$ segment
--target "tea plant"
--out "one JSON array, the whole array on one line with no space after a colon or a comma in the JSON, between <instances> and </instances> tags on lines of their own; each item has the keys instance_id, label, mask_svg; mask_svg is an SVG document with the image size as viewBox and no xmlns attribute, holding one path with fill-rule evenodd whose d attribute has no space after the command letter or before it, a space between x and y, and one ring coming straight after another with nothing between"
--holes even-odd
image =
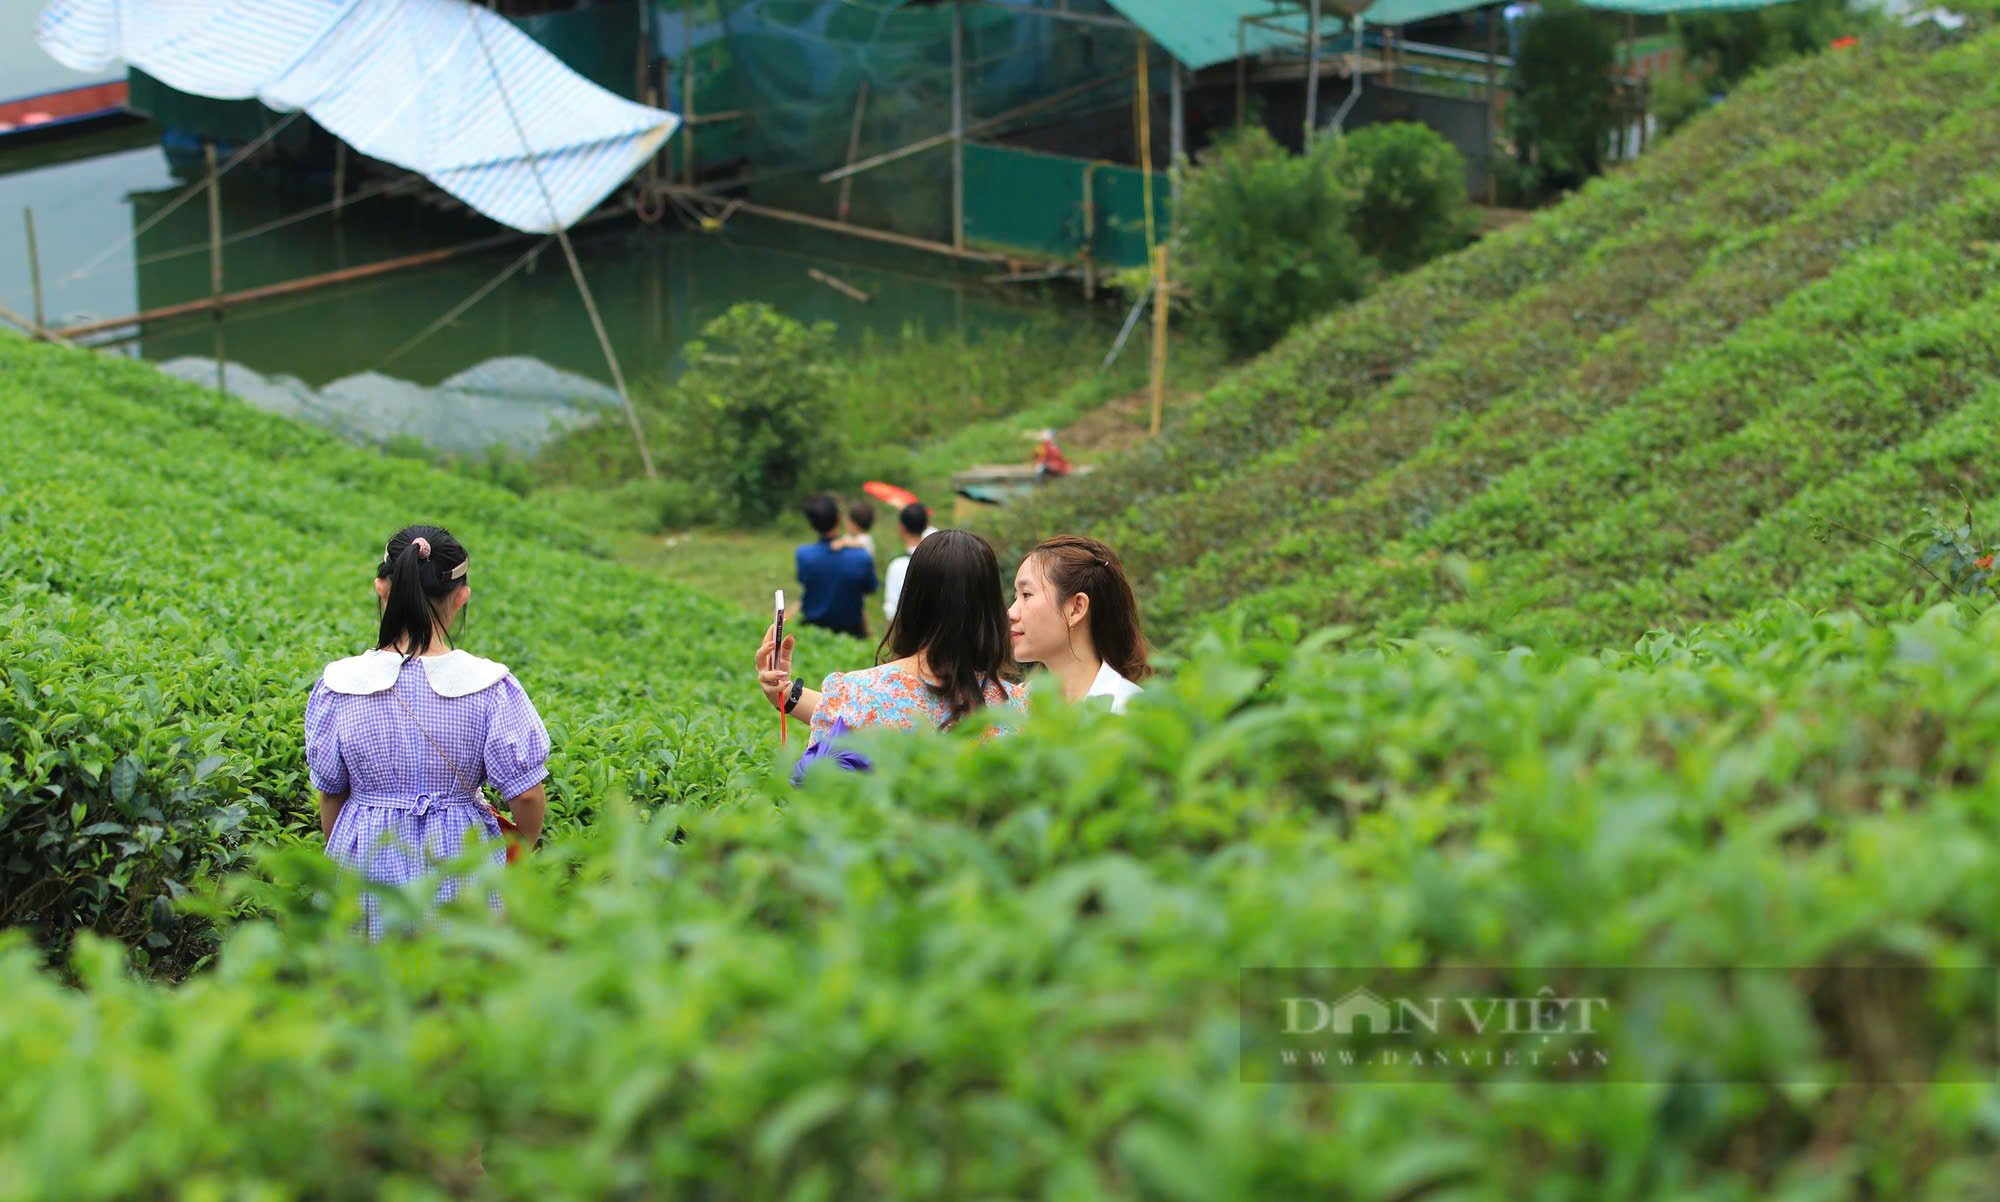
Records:
<instances>
[{"instance_id":1,"label":"tea plant","mask_svg":"<svg viewBox=\"0 0 2000 1202\"><path fill-rule=\"evenodd\" d=\"M510 665L540 707L558 748L551 766L551 831L575 829L614 786L646 805L707 803L729 794L735 776L765 767L763 707L737 670L762 627L692 592L600 557L590 536L500 489L408 461L382 457L115 359L58 353L0 338L0 409L12 429L34 431L0 446L0 662L0 915L59 945L76 929L96 929L128 939L163 971L177 971L202 955L202 940L169 903L240 863L244 845L317 831L299 745L304 696L323 663L367 648L375 637L374 566L387 533L420 517L453 527L471 550L474 597L460 645ZM830 640L814 640L805 654L828 655Z\"/></svg>"},{"instance_id":2,"label":"tea plant","mask_svg":"<svg viewBox=\"0 0 2000 1202\"><path fill-rule=\"evenodd\" d=\"M1019 738L873 739L874 773L815 772L800 792L773 782L718 805L675 804L647 813L614 801L525 868L486 871L507 902L504 919L473 907L410 939L370 946L350 935L354 885L305 847L269 860L255 898L274 913L233 930L211 970L168 990L125 975L119 951L86 936L71 961L81 988L60 987L20 941L0 942L0 1150L12 1197L72 1200L205 1191L217 1196L768 1197L1397 1197L1444 1184L1469 1197L1941 1198L1975 1193L1996 1167L1990 1000L1950 988L1946 969L1989 963L2000 942L1992 741L2000 732L1997 624L1944 610L1900 626L1781 610L1613 654L1553 660L1449 635L1343 652L1338 631L1302 647L1203 645L1124 718L1037 708ZM1611 1051L1645 1067L1634 1085L1540 1085L1525 1071L1465 1074L1461 1084L1337 1089L1245 1084L1238 1046L1242 968L1297 963L1410 966L1420 981L1474 963L1497 985L1531 988L1543 964L1784 965L1802 970L1745 996L1720 992L1698 967L1626 998L1663 1021L1621 1024ZM1930 974L1936 987L1899 999L1814 992L1815 970L1841 964ZM1881 1055L1918 1054L1926 1080L1895 1089L1798 1085L1879 1073Z\"/></svg>"}]
</instances>

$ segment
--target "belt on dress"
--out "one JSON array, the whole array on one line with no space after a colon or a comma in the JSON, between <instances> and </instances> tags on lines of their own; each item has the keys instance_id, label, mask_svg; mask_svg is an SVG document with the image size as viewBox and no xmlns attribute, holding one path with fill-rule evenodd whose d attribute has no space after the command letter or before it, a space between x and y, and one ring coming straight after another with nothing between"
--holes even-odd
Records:
<instances>
[{"instance_id":1,"label":"belt on dress","mask_svg":"<svg viewBox=\"0 0 2000 1202\"><path fill-rule=\"evenodd\" d=\"M459 794L426 792L411 795L354 792L347 798L349 802L374 808L408 812L420 817L434 809L449 806L462 806L486 808L484 800Z\"/></svg>"}]
</instances>

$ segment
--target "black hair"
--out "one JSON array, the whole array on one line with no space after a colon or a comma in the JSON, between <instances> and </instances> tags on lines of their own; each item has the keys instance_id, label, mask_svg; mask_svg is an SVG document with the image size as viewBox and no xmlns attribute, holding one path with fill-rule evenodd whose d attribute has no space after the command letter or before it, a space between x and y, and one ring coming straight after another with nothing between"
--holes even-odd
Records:
<instances>
[{"instance_id":1,"label":"black hair","mask_svg":"<svg viewBox=\"0 0 2000 1202\"><path fill-rule=\"evenodd\" d=\"M382 607L377 649L387 649L403 644L406 659L428 653L435 635L443 626L442 603L457 589L469 583L463 573L454 578L452 573L467 562L467 552L450 532L439 526L418 524L400 529L389 541L376 575L390 583ZM447 645L452 645L449 631L443 632Z\"/></svg>"},{"instance_id":2,"label":"black hair","mask_svg":"<svg viewBox=\"0 0 2000 1202\"><path fill-rule=\"evenodd\" d=\"M929 525L930 514L927 508L919 502L911 502L899 511L898 520L903 529L913 536L921 537Z\"/></svg>"},{"instance_id":3,"label":"black hair","mask_svg":"<svg viewBox=\"0 0 2000 1202\"><path fill-rule=\"evenodd\" d=\"M853 525L864 532L871 530L874 520L874 510L872 504L864 499L853 501L848 508L848 516Z\"/></svg>"},{"instance_id":4,"label":"black hair","mask_svg":"<svg viewBox=\"0 0 2000 1202\"><path fill-rule=\"evenodd\" d=\"M966 531L946 530L924 539L911 555L897 611L878 649L877 660L882 663L885 651L899 658L923 653L931 674L940 682L935 691L947 702L951 713L944 726L949 727L985 703L985 689L1002 680L1010 661L1007 619L997 558L991 546L980 536Z\"/></svg>"},{"instance_id":5,"label":"black hair","mask_svg":"<svg viewBox=\"0 0 2000 1202\"><path fill-rule=\"evenodd\" d=\"M802 506L802 512L815 531L824 536L831 534L839 522L839 508L834 498L827 494L821 493L808 498Z\"/></svg>"}]
</instances>

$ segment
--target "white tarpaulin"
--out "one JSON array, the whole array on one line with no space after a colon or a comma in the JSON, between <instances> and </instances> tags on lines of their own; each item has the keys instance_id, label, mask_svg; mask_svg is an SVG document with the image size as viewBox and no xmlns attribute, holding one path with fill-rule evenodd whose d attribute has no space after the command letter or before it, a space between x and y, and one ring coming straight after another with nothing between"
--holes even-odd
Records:
<instances>
[{"instance_id":1,"label":"white tarpaulin","mask_svg":"<svg viewBox=\"0 0 2000 1202\"><path fill-rule=\"evenodd\" d=\"M54 0L42 14L36 36L49 55L75 70L100 71L121 59L182 92L221 99L257 99L274 110L303 111L358 152L421 174L492 219L526 232L553 232L582 218L653 155L680 123L678 115L623 100L580 76L506 20L460 0Z\"/></svg>"}]
</instances>

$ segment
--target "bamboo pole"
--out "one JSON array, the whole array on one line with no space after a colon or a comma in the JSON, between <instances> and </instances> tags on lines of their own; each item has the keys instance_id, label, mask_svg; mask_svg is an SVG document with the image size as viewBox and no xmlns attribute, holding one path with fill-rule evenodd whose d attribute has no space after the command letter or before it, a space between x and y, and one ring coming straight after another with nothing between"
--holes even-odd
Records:
<instances>
[{"instance_id":1,"label":"bamboo pole","mask_svg":"<svg viewBox=\"0 0 2000 1202\"><path fill-rule=\"evenodd\" d=\"M24 315L19 314L4 306L0 306L0 319L17 326L31 337L53 342L65 346L73 346L70 341L57 332L43 328Z\"/></svg>"},{"instance_id":2,"label":"bamboo pole","mask_svg":"<svg viewBox=\"0 0 2000 1202\"><path fill-rule=\"evenodd\" d=\"M218 393L226 393L226 354L224 328L224 308L218 299L223 293L223 270L219 192L216 155L213 142L205 142L204 156L207 173L207 204L209 223L213 339Z\"/></svg>"},{"instance_id":3,"label":"bamboo pole","mask_svg":"<svg viewBox=\"0 0 2000 1202\"><path fill-rule=\"evenodd\" d=\"M1237 29L1236 92L1235 126L1240 133L1245 120L1247 101L1248 73L1247 50L1247 18L1239 18Z\"/></svg>"},{"instance_id":4,"label":"bamboo pole","mask_svg":"<svg viewBox=\"0 0 2000 1202\"><path fill-rule=\"evenodd\" d=\"M588 316L612 375L614 385L621 399L647 479L658 479L658 471L643 433L643 428L632 403L622 370L566 229L558 227L556 234L584 304Z\"/></svg>"},{"instance_id":5,"label":"bamboo pole","mask_svg":"<svg viewBox=\"0 0 2000 1202\"><path fill-rule=\"evenodd\" d=\"M684 182L691 187L696 183L696 164L694 146L694 129L696 104L694 66L694 31L692 9L694 0L683 0L682 12L684 41L682 49L683 117L682 141Z\"/></svg>"},{"instance_id":6,"label":"bamboo pole","mask_svg":"<svg viewBox=\"0 0 2000 1202\"><path fill-rule=\"evenodd\" d=\"M1162 425L1166 358L1167 354L1169 296L1167 270L1167 247L1163 244L1154 248L1154 333L1151 378L1151 414L1150 433L1156 436L1160 433Z\"/></svg>"},{"instance_id":7,"label":"bamboo pole","mask_svg":"<svg viewBox=\"0 0 2000 1202\"><path fill-rule=\"evenodd\" d=\"M352 282L415 267L425 266L519 241L528 235L509 233L451 247L248 289L229 294L173 304L120 317L85 322L55 331L60 337L77 338L125 327L148 324L197 314L222 306L240 306L342 283Z\"/></svg>"},{"instance_id":8,"label":"bamboo pole","mask_svg":"<svg viewBox=\"0 0 2000 1202\"><path fill-rule=\"evenodd\" d=\"M632 95L634 101L643 104L647 101L649 53L652 42L648 26L651 3L642 3L637 6L638 29L635 44L635 70Z\"/></svg>"},{"instance_id":9,"label":"bamboo pole","mask_svg":"<svg viewBox=\"0 0 2000 1202\"><path fill-rule=\"evenodd\" d=\"M851 166L857 157L860 138L868 96L869 82L864 78L859 86L855 108L851 124L847 158L847 165ZM849 217L853 176L842 178L837 213L838 220L845 222Z\"/></svg>"},{"instance_id":10,"label":"bamboo pole","mask_svg":"<svg viewBox=\"0 0 2000 1202\"><path fill-rule=\"evenodd\" d=\"M39 261L38 242L32 207L23 207L26 235L28 263L32 292L34 329L39 337L46 330L43 283Z\"/></svg>"},{"instance_id":11,"label":"bamboo pole","mask_svg":"<svg viewBox=\"0 0 2000 1202\"><path fill-rule=\"evenodd\" d=\"M1177 203L1179 198L1181 166L1185 155L1185 124L1183 75L1179 60L1170 56L1170 199Z\"/></svg>"},{"instance_id":12,"label":"bamboo pole","mask_svg":"<svg viewBox=\"0 0 2000 1202\"><path fill-rule=\"evenodd\" d=\"M1497 169L1495 152L1498 134L1497 123L1497 58L1498 22L1502 11L1497 5L1487 8L1487 41L1485 67L1486 101L1485 114L1485 178L1487 202L1489 206L1497 204Z\"/></svg>"},{"instance_id":13,"label":"bamboo pole","mask_svg":"<svg viewBox=\"0 0 2000 1202\"><path fill-rule=\"evenodd\" d=\"M1318 85L1320 72L1319 55L1320 38L1319 34L1320 0L1310 0L1308 20L1307 71L1304 127L1302 140L1304 148L1309 151L1313 146L1317 122Z\"/></svg>"},{"instance_id":14,"label":"bamboo pole","mask_svg":"<svg viewBox=\"0 0 2000 1202\"><path fill-rule=\"evenodd\" d=\"M965 113L963 47L963 5L961 0L952 0L952 36L951 45L952 67L952 131L953 153L952 173L953 189L953 226L952 245L962 251L965 244L964 148L966 135Z\"/></svg>"},{"instance_id":15,"label":"bamboo pole","mask_svg":"<svg viewBox=\"0 0 2000 1202\"><path fill-rule=\"evenodd\" d=\"M1086 162L1082 169L1082 199L1084 242L1081 255L1084 281L1084 296L1087 301L1094 301L1096 289L1096 270L1094 260L1094 251L1096 231L1096 208L1094 194L1094 174L1095 164Z\"/></svg>"},{"instance_id":16,"label":"bamboo pole","mask_svg":"<svg viewBox=\"0 0 2000 1202\"><path fill-rule=\"evenodd\" d=\"M1151 135L1151 96L1149 80L1150 39L1142 33L1138 39L1137 83L1135 96L1138 146L1141 174L1145 237L1149 255L1157 242L1152 178L1153 162Z\"/></svg>"},{"instance_id":17,"label":"bamboo pole","mask_svg":"<svg viewBox=\"0 0 2000 1202\"><path fill-rule=\"evenodd\" d=\"M665 191L714 203L727 203L733 210L787 222L973 261L1005 263L1011 261L1008 255L955 247L948 244L801 213L764 206L732 198L728 199L703 190L683 187L667 187Z\"/></svg>"},{"instance_id":18,"label":"bamboo pole","mask_svg":"<svg viewBox=\"0 0 2000 1202\"><path fill-rule=\"evenodd\" d=\"M868 303L871 299L868 293L816 267L806 269L809 277L860 303Z\"/></svg>"},{"instance_id":19,"label":"bamboo pole","mask_svg":"<svg viewBox=\"0 0 2000 1202\"><path fill-rule=\"evenodd\" d=\"M1128 69L1108 74L970 124L964 130L965 136L976 136L998 128L1013 120L1054 107L1105 85L1122 80L1133 72ZM947 131L867 158L851 165L829 171L817 177L819 183L831 183L952 142L957 134L953 131Z\"/></svg>"},{"instance_id":20,"label":"bamboo pole","mask_svg":"<svg viewBox=\"0 0 2000 1202\"><path fill-rule=\"evenodd\" d=\"M332 214L333 220L339 221L343 215L345 192L345 179L347 170L348 148L345 141L337 139L335 149L334 182L334 192Z\"/></svg>"},{"instance_id":21,"label":"bamboo pole","mask_svg":"<svg viewBox=\"0 0 2000 1202\"><path fill-rule=\"evenodd\" d=\"M1627 16L1625 70L1627 103L1625 107L1627 119L1620 134L1620 151L1622 159L1629 160L1636 157L1638 132L1631 126L1632 108L1630 101L1638 94L1635 84L1637 77L1636 41L1636 13L1628 12Z\"/></svg>"}]
</instances>

